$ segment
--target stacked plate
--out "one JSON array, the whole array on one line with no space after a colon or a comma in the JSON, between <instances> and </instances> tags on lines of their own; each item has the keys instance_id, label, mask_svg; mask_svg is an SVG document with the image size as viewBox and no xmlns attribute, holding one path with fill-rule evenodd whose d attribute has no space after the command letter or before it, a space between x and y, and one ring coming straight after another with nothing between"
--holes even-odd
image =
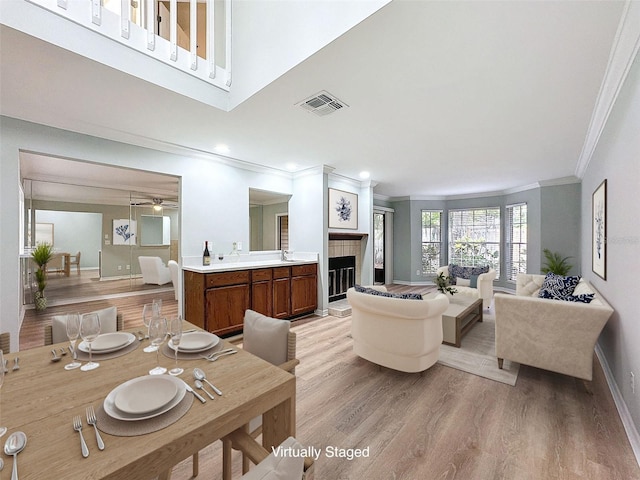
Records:
<instances>
[{"instance_id":1,"label":"stacked plate","mask_svg":"<svg viewBox=\"0 0 640 480\"><path fill-rule=\"evenodd\" d=\"M136 339L135 335L127 332L115 332L111 333L100 334L92 343L91 346L93 353L98 354L108 353L116 351L126 347L135 341ZM83 341L78 346L79 350L86 353L89 353L89 345Z\"/></svg>"},{"instance_id":2,"label":"stacked plate","mask_svg":"<svg viewBox=\"0 0 640 480\"><path fill-rule=\"evenodd\" d=\"M195 353L205 351L216 346L219 342L219 337L211 333L202 331L198 331L196 332L190 332L182 335L178 348L178 352L191 353ZM170 339L169 346L171 349L175 349L172 341Z\"/></svg>"},{"instance_id":3,"label":"stacked plate","mask_svg":"<svg viewBox=\"0 0 640 480\"><path fill-rule=\"evenodd\" d=\"M166 375L148 375L130 380L120 385L110 392L104 401L103 406L106 413L113 418L125 421L136 421L149 419L167 412L177 405L183 399L186 392L184 382L178 378Z\"/></svg>"}]
</instances>

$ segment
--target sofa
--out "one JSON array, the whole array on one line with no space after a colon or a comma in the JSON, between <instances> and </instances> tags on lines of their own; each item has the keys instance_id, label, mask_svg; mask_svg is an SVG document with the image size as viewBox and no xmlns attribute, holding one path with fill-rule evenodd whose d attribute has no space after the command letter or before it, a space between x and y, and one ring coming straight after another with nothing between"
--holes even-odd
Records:
<instances>
[{"instance_id":1,"label":"sofa","mask_svg":"<svg viewBox=\"0 0 640 480\"><path fill-rule=\"evenodd\" d=\"M439 294L430 299L412 299L383 296L370 292L369 289L387 294L385 287L375 286L361 292L352 287L347 292L347 298L352 308L351 327L354 354L378 365L405 372L422 372L435 364L439 357L440 347L443 339L442 322L442 314L450 303L445 295Z\"/></svg>"},{"instance_id":2,"label":"sofa","mask_svg":"<svg viewBox=\"0 0 640 480\"><path fill-rule=\"evenodd\" d=\"M527 274L518 274L516 281L516 295L496 293L494 297L496 322L495 331L495 346L498 365L502 369L503 359L591 381L592 375L593 355L595 344L604 326L612 314L614 310L587 280L580 279L573 292L574 297L592 295L593 299L590 303L546 298L540 298L539 293L545 279L545 275Z\"/></svg>"},{"instance_id":3,"label":"sofa","mask_svg":"<svg viewBox=\"0 0 640 480\"><path fill-rule=\"evenodd\" d=\"M139 256L138 259L143 279L143 283L148 284L164 285L171 282L171 276L169 268L163 263L160 257L154 256Z\"/></svg>"},{"instance_id":4,"label":"sofa","mask_svg":"<svg viewBox=\"0 0 640 480\"><path fill-rule=\"evenodd\" d=\"M456 278L456 284L451 286L456 289L458 294L469 296L476 298L483 298L483 307L489 308L494 294L493 287L493 282L496 278L497 273L495 269L489 269L489 271L478 275L477 278L477 287L472 286L469 276L468 274L464 279ZM446 277L450 277L449 266L444 266L437 269L436 276L437 276L441 273ZM462 267L470 269L471 267Z\"/></svg>"}]
</instances>

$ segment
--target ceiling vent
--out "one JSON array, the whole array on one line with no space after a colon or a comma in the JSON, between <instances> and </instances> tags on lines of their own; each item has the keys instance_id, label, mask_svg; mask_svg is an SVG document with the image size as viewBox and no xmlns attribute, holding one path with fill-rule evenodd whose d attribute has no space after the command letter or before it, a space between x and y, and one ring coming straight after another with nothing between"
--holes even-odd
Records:
<instances>
[{"instance_id":1,"label":"ceiling vent","mask_svg":"<svg viewBox=\"0 0 640 480\"><path fill-rule=\"evenodd\" d=\"M305 110L319 116L326 116L348 106L348 105L326 91L322 91L296 104Z\"/></svg>"}]
</instances>

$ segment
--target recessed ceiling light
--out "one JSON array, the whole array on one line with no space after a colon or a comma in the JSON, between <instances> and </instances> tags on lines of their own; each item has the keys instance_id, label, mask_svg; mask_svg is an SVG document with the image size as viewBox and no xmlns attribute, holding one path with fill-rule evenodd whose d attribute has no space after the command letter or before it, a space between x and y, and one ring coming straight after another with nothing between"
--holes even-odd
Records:
<instances>
[{"instance_id":1,"label":"recessed ceiling light","mask_svg":"<svg viewBox=\"0 0 640 480\"><path fill-rule=\"evenodd\" d=\"M368 179L370 177L370 173L367 171L361 171L359 175L361 179Z\"/></svg>"},{"instance_id":2,"label":"recessed ceiling light","mask_svg":"<svg viewBox=\"0 0 640 480\"><path fill-rule=\"evenodd\" d=\"M229 148L226 144L218 144L215 146L215 150L219 153L229 153L230 149Z\"/></svg>"}]
</instances>

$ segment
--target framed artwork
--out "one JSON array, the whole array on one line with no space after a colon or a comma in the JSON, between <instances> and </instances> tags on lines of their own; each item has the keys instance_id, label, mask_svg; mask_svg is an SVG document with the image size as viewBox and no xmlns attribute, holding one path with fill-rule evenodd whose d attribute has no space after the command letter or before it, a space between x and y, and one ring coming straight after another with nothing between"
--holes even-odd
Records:
<instances>
[{"instance_id":1,"label":"framed artwork","mask_svg":"<svg viewBox=\"0 0 640 480\"><path fill-rule=\"evenodd\" d=\"M329 188L329 228L358 229L358 195L340 190Z\"/></svg>"},{"instance_id":2,"label":"framed artwork","mask_svg":"<svg viewBox=\"0 0 640 480\"><path fill-rule=\"evenodd\" d=\"M137 241L137 222L129 219L113 219L113 245L136 245Z\"/></svg>"},{"instance_id":3,"label":"framed artwork","mask_svg":"<svg viewBox=\"0 0 640 480\"><path fill-rule=\"evenodd\" d=\"M606 242L607 236L607 226L606 222L607 210L607 180L605 179L592 194L592 271L606 281L606 260L607 246Z\"/></svg>"}]
</instances>

